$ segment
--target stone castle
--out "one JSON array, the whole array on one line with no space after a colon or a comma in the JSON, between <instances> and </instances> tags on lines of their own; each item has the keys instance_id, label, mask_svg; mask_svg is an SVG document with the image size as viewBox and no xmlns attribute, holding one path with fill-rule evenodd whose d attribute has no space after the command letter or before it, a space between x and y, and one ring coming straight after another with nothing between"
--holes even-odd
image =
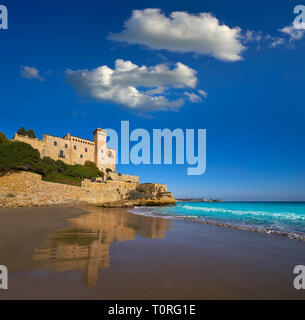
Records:
<instances>
[{"instance_id":1,"label":"stone castle","mask_svg":"<svg viewBox=\"0 0 305 320\"><path fill-rule=\"evenodd\" d=\"M93 132L94 136L94 141L89 140L73 136L68 133L62 138L46 134L43 135L43 139L31 138L27 136L23 136L16 133L13 140L24 142L29 144L40 152L41 157L49 157L55 160L61 160L67 164L71 165L78 164L84 165L86 161L94 162L100 170L105 171L109 168L115 173L116 154L116 150L107 147L106 138L107 140L107 132L99 128Z\"/></svg>"},{"instance_id":2,"label":"stone castle","mask_svg":"<svg viewBox=\"0 0 305 320\"><path fill-rule=\"evenodd\" d=\"M99 177L95 179L83 179L80 186L44 181L41 175L26 171L13 172L0 176L0 207L24 207L67 204L71 205L88 204L102 206L126 207L137 205L171 205L175 204L175 200L171 192L167 192L167 185L156 183L139 183L139 177L134 175L128 175L115 172L116 153L114 149L108 148L106 143L107 135L105 130L99 129L94 130L94 141L87 140L66 134L63 138L44 134L42 140L21 135L15 134L13 140L27 143L39 151L41 157L49 157L55 160L61 160L70 165L79 164L84 165L86 161L90 161L95 162L99 169L105 172L105 177ZM134 193L134 198L129 196Z\"/></svg>"}]
</instances>

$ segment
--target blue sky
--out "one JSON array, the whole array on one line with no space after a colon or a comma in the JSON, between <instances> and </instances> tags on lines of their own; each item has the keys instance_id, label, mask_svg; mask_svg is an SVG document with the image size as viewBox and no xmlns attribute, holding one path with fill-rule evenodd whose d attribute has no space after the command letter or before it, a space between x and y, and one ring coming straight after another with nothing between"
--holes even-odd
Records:
<instances>
[{"instance_id":1,"label":"blue sky","mask_svg":"<svg viewBox=\"0 0 305 320\"><path fill-rule=\"evenodd\" d=\"M44 133L62 136L67 132L77 136L92 139L92 132L96 127L119 129L121 120L129 120L131 129L144 128L150 131L154 128L180 128L207 129L207 171L201 176L186 176L186 165L118 165L118 172L140 175L142 182L165 182L176 197L209 197L227 200L305 200L305 113L304 109L305 37L295 34L289 28L286 33L278 30L292 25L295 15L292 8L301 3L296 1L227 1L113 1L11 1L1 0L0 4L6 5L9 13L9 30L0 30L0 105L1 109L0 130L10 138L21 125L34 130L39 138ZM166 92L157 95L163 101L162 108L168 109L172 102L178 100L184 102L174 111L166 110L147 112L145 103L140 103L134 108L119 102L115 97L123 95L125 87L120 83L117 91L107 100L105 91L99 92L103 99L97 99L91 91L79 90L92 84L89 80L85 83L72 84L66 72L70 68L78 78L77 70L88 69L89 77L94 69L105 65L114 71L117 58L148 69L161 64L168 67L152 87L160 88L160 84L175 67L178 62L195 71L196 85L190 85L189 78L181 74L182 88L172 82L166 83ZM189 51L169 48L157 49L149 33L145 38L146 43L140 43L140 35L132 33L128 41L116 41L108 39L110 34L122 34L125 22L132 18L132 10L139 10L141 16L146 8L160 8L159 13L154 13L155 17L169 19L169 15L174 11L184 12L187 19L204 12L210 13L229 28L229 44L222 46L220 31L207 46L198 29L198 44L200 48L196 51L189 42L182 44L183 48L191 47ZM200 95L198 90L203 90L209 94L206 98L202 96L200 102L191 102L184 92ZM165 29L157 42L164 36L164 43L170 43L171 35ZM234 27L239 27L240 37L234 36ZM205 53L206 47L214 49L213 53ZM237 43L244 45L244 50L239 51ZM247 31L251 31L256 40L251 39ZM233 52L238 59L227 58ZM204 29L203 37L210 31ZM150 95L142 101L150 101ZM138 86L139 91L147 90ZM153 103L150 110L156 107Z\"/></svg>"}]
</instances>

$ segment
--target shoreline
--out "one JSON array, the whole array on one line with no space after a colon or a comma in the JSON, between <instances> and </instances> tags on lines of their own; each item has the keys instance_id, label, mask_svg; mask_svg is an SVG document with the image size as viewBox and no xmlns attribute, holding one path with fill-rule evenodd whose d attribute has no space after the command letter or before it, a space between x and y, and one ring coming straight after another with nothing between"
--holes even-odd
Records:
<instances>
[{"instance_id":1,"label":"shoreline","mask_svg":"<svg viewBox=\"0 0 305 320\"><path fill-rule=\"evenodd\" d=\"M90 206L71 207L66 206L0 209L0 249L1 263L8 266L9 274L9 291L0 293L0 299L193 299L305 299L305 294L293 288L293 266L304 263L305 247L301 242L283 237L233 229L181 220L175 220L137 215L129 212L127 208L102 208Z\"/></svg>"},{"instance_id":2,"label":"shoreline","mask_svg":"<svg viewBox=\"0 0 305 320\"><path fill-rule=\"evenodd\" d=\"M305 234L298 232L291 233L278 231L270 228L256 228L248 226L234 225L234 224L203 220L178 216L163 216L154 214L146 216L165 218L163 219L169 219L178 221L182 221L207 225L224 228L232 229L236 230L253 232L268 235L274 235L298 241L305 242ZM142 208L140 207L132 207L134 208L129 208L129 212L137 215L141 215L141 213L136 213L131 210L137 208ZM142 207L145 208L147 207Z\"/></svg>"},{"instance_id":3,"label":"shoreline","mask_svg":"<svg viewBox=\"0 0 305 320\"><path fill-rule=\"evenodd\" d=\"M141 212L141 208L144 210L148 208L144 206L136 206L130 209L129 207L129 212L136 214L162 218L180 221L184 221L202 224L219 227L238 230L244 231L248 231L258 233L270 235L274 235L298 241L305 242L305 235L303 232L293 231L290 232L285 230L277 230L270 227L265 227L245 225L240 225L228 222L221 222L210 220L204 220L204 217L200 218L197 218L180 215L165 215L159 214L155 212L150 212L146 213L145 211ZM302 202L295 202L298 203L304 203ZM205 201L200 203L206 203ZM179 201L176 202L179 203Z\"/></svg>"},{"instance_id":4,"label":"shoreline","mask_svg":"<svg viewBox=\"0 0 305 320\"><path fill-rule=\"evenodd\" d=\"M135 215L139 215L151 217L196 223L218 227L223 228L243 231L247 231L256 233L268 235L273 235L301 242L305 242L305 234L296 231L292 233L282 231L275 230L271 228L264 228L236 225L232 224L213 221L203 220L178 216L165 216L154 214L149 215L133 212L132 210L136 208L141 208L167 207L167 206L171 207L176 205L171 202L156 200L122 200L120 201L114 201L110 203L108 202L99 205L87 203L65 203L24 206L12 207L0 207L0 210L7 209L20 209L43 208L60 208L62 207L79 209L86 212L83 208L90 207L94 207L108 209L126 209L126 211L131 213ZM304 203L304 201L295 201L291 203ZM177 204L178 203L183 201L176 200ZM207 200L202 203L208 202Z\"/></svg>"}]
</instances>

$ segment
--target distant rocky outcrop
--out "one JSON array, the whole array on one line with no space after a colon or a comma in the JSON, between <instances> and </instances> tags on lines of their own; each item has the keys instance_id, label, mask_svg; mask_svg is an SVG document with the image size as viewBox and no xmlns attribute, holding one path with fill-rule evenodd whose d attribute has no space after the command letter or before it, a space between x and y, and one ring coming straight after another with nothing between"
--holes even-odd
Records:
<instances>
[{"instance_id":1,"label":"distant rocky outcrop","mask_svg":"<svg viewBox=\"0 0 305 320\"><path fill-rule=\"evenodd\" d=\"M195 199L191 198L183 198L175 200L178 202L221 202L221 200L219 199L213 199L199 198Z\"/></svg>"},{"instance_id":2,"label":"distant rocky outcrop","mask_svg":"<svg viewBox=\"0 0 305 320\"><path fill-rule=\"evenodd\" d=\"M167 186L163 184L153 183L143 183L145 184L140 184L133 190L129 191L126 195L125 199L117 201L107 202L101 205L104 207L111 208L123 207L146 206L165 206L174 205L176 202L174 198L172 193L167 191Z\"/></svg>"}]
</instances>

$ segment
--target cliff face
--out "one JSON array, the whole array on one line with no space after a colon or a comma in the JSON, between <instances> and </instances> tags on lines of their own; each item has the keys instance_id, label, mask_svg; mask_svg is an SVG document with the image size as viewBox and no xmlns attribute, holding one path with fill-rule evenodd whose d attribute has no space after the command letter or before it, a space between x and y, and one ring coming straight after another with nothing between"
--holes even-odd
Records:
<instances>
[{"instance_id":1,"label":"cliff face","mask_svg":"<svg viewBox=\"0 0 305 320\"><path fill-rule=\"evenodd\" d=\"M131 191L135 191L140 186L137 182L115 181L109 180L105 182L92 182L88 180L83 181L81 187L42 181L40 175L29 172L18 172L0 177L0 207L19 207L42 206L51 205L74 204L85 204L102 205L106 203L112 203L126 199ZM152 195L151 200L158 200L158 197ZM159 193L159 201L163 195ZM159 185L155 184L157 190Z\"/></svg>"}]
</instances>

